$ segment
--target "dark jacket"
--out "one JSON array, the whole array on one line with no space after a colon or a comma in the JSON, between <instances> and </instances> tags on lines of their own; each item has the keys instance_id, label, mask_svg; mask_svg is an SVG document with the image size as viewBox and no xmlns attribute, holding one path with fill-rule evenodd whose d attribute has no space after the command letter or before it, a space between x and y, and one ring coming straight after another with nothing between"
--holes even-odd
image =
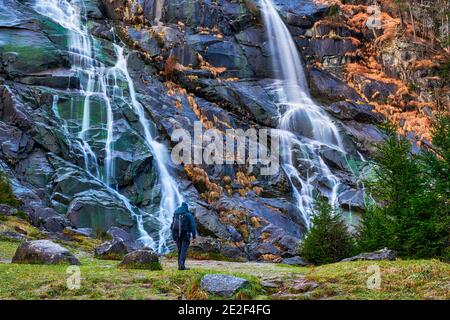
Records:
<instances>
[{"instance_id":1,"label":"dark jacket","mask_svg":"<svg viewBox=\"0 0 450 320\"><path fill-rule=\"evenodd\" d=\"M174 215L174 216L178 215L185 214L189 221L189 224L190 228L189 232L192 236L192 238L196 239L196 226L195 219L192 213L189 211L188 206L187 204L183 202L180 207L175 210Z\"/></svg>"}]
</instances>

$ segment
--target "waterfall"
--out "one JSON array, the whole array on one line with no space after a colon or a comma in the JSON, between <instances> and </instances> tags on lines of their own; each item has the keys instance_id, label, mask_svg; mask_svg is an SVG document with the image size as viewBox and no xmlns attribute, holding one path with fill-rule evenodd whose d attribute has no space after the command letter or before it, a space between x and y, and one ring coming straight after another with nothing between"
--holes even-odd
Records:
<instances>
[{"instance_id":1,"label":"waterfall","mask_svg":"<svg viewBox=\"0 0 450 320\"><path fill-rule=\"evenodd\" d=\"M172 219L172 215L176 208L183 200L175 181L169 172L165 164L170 161L168 152L164 145L154 140L149 129L149 124L143 107L136 98L136 94L133 82L127 68L127 61L123 53L123 47L114 45L118 59L116 64L112 71L121 73L127 83L132 107L134 111L138 116L141 127L143 128L145 141L155 158L158 170L161 187L162 198L160 203L159 212L159 220L161 224L159 232L160 239L167 239L170 235L170 226ZM158 250L161 252L166 250L166 243L160 240Z\"/></svg>"},{"instance_id":2,"label":"waterfall","mask_svg":"<svg viewBox=\"0 0 450 320\"><path fill-rule=\"evenodd\" d=\"M69 31L69 54L72 72L80 79L80 92L83 97L83 113L80 131L76 133L76 141L79 145L83 153L85 169L92 177L100 180L108 190L112 192L124 204L136 222L137 229L139 233L139 240L145 245L159 252L167 252L167 243L170 237L170 225L173 213L182 200L182 197L175 181L170 174L166 164L170 162L166 147L154 140L151 134L143 106L138 102L133 82L127 68L127 63L123 48L117 44L113 44L116 55L116 64L112 66L106 66L94 57L97 43L88 30L83 0L36 0L33 7L35 11L51 19ZM161 188L161 200L157 217L159 225L159 241L155 241L144 228L143 216L148 214L137 208L133 207L127 198L117 191L114 162L114 115L113 110L115 98L126 102L134 111L138 118L144 134L144 139L149 150L153 155L157 166ZM103 172L100 172L97 156L89 144L89 131L91 127L91 101L94 97L100 101L102 107L106 112L106 133ZM54 96L52 110L56 117L61 118L58 109L58 96ZM127 86L128 90L124 95L123 84ZM65 126L64 131L69 135L69 131ZM74 102L72 97L71 108L73 108Z\"/></svg>"},{"instance_id":3,"label":"waterfall","mask_svg":"<svg viewBox=\"0 0 450 320\"><path fill-rule=\"evenodd\" d=\"M164 0L155 0L154 9L154 23L157 25L161 25L161 21L163 8L164 4Z\"/></svg>"},{"instance_id":4,"label":"waterfall","mask_svg":"<svg viewBox=\"0 0 450 320\"><path fill-rule=\"evenodd\" d=\"M288 29L278 13L272 0L261 0L262 11L268 38L268 42L272 57L272 63L276 80L275 85L270 88L276 92L280 114L279 127L281 133L282 167L290 182L296 202L308 228L310 227L310 218L313 212L315 184L320 181L327 186L327 196L332 205L336 204L340 183L339 179L333 174L324 161L321 154L325 150L330 149L344 155L341 138L336 126L322 109L322 108L313 101L310 95L301 59L294 41ZM299 172L298 167L302 168L303 175Z\"/></svg>"}]
</instances>

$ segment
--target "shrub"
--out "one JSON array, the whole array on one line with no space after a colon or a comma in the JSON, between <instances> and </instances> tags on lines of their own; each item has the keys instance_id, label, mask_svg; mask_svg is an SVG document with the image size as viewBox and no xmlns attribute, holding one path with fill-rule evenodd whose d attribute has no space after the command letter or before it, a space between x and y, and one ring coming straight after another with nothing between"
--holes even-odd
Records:
<instances>
[{"instance_id":1,"label":"shrub","mask_svg":"<svg viewBox=\"0 0 450 320\"><path fill-rule=\"evenodd\" d=\"M7 204L11 206L17 206L20 204L19 202L13 193L10 183L7 180L3 173L0 170L0 203L3 204Z\"/></svg>"},{"instance_id":2,"label":"shrub","mask_svg":"<svg viewBox=\"0 0 450 320\"><path fill-rule=\"evenodd\" d=\"M21 219L26 220L28 219L28 214L26 212L22 211L18 211L14 214L13 215Z\"/></svg>"},{"instance_id":3,"label":"shrub","mask_svg":"<svg viewBox=\"0 0 450 320\"><path fill-rule=\"evenodd\" d=\"M315 205L316 214L311 221L313 225L300 247L300 255L307 261L317 264L323 264L335 262L347 257L352 253L354 242L352 237L349 232L346 224L341 217L338 210L334 209L324 198L317 198Z\"/></svg>"},{"instance_id":4,"label":"shrub","mask_svg":"<svg viewBox=\"0 0 450 320\"><path fill-rule=\"evenodd\" d=\"M177 66L178 62L176 57L172 55L170 56L169 56L164 65L164 75L169 79L171 79L177 69Z\"/></svg>"}]
</instances>

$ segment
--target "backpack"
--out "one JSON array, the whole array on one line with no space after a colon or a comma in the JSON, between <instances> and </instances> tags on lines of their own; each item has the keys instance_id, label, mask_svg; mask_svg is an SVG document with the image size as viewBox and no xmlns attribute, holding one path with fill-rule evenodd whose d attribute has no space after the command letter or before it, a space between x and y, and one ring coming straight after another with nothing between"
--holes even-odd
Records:
<instances>
[{"instance_id":1,"label":"backpack","mask_svg":"<svg viewBox=\"0 0 450 320\"><path fill-rule=\"evenodd\" d=\"M190 230L190 223L189 218L186 213L182 213L180 214L174 215L172 225L172 232L180 234L183 232L183 233L191 231Z\"/></svg>"}]
</instances>

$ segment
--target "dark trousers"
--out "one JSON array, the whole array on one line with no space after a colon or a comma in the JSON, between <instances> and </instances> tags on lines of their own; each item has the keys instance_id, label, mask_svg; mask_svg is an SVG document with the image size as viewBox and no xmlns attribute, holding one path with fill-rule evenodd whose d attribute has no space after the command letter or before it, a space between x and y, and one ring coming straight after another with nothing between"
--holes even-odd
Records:
<instances>
[{"instance_id":1,"label":"dark trousers","mask_svg":"<svg viewBox=\"0 0 450 320\"><path fill-rule=\"evenodd\" d=\"M179 270L184 269L185 267L185 262L187 254L188 249L190 244L190 235L186 233L181 233L181 235L176 234L174 235L174 239L176 243L178 251L178 266Z\"/></svg>"}]
</instances>

